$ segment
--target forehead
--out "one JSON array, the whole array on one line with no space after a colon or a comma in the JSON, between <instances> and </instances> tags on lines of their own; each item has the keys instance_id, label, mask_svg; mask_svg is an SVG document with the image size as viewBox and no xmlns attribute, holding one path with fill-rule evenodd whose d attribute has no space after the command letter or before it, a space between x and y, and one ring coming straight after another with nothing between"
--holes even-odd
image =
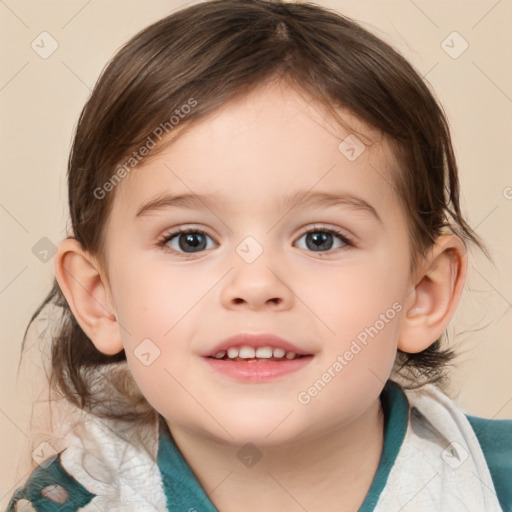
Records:
<instances>
[{"instance_id":1,"label":"forehead","mask_svg":"<svg viewBox=\"0 0 512 512\"><path fill-rule=\"evenodd\" d=\"M142 202L165 191L183 194L216 194L224 198L219 205L228 209L231 205L235 214L255 200L260 207L270 209L284 206L282 198L288 198L301 191L316 192L339 189L361 196L369 203L375 203L379 209L386 209L386 203L396 203L393 182L395 162L386 138L376 129L368 125L344 108L334 109L315 100L306 93L280 81L257 89L250 94L232 101L196 122L175 141L171 139L165 149L138 164L118 188L114 203L135 215Z\"/></svg>"}]
</instances>

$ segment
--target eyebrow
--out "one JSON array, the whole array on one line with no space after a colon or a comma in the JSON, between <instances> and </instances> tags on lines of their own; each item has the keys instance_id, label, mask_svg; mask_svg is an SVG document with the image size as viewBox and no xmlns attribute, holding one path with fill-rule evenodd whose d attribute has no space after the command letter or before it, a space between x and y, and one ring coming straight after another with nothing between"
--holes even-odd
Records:
<instances>
[{"instance_id":1,"label":"eyebrow","mask_svg":"<svg viewBox=\"0 0 512 512\"><path fill-rule=\"evenodd\" d=\"M364 211L370 214L382 224L382 220L375 208L361 197L355 195L344 191L340 192L313 192L305 190L296 192L284 198L281 204L284 209L289 210L294 208L299 205L303 207L308 206L326 207L341 206L345 206L355 210ZM216 202L220 204L225 200L223 197L215 194L205 194L201 195L186 193L177 195L167 194L162 194L155 197L144 203L137 211L136 217L142 217L155 211L174 208L195 209L210 209L208 205Z\"/></svg>"}]
</instances>

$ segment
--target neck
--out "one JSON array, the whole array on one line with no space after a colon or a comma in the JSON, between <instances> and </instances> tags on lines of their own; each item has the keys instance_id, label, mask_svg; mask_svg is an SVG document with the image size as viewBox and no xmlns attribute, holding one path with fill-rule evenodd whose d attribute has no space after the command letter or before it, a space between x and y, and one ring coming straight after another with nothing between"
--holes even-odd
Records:
<instances>
[{"instance_id":1,"label":"neck","mask_svg":"<svg viewBox=\"0 0 512 512\"><path fill-rule=\"evenodd\" d=\"M246 468L237 457L240 447L227 446L173 425L168 426L176 444L216 508L224 512L244 511L248 512L265 510L269 512L286 510L290 512L317 511L353 512L358 510L370 487L379 464L384 438L384 417L380 401L378 398L364 413L349 424L332 430L320 437L305 438L285 446L260 448L262 458L252 466L249 460Z\"/></svg>"}]
</instances>

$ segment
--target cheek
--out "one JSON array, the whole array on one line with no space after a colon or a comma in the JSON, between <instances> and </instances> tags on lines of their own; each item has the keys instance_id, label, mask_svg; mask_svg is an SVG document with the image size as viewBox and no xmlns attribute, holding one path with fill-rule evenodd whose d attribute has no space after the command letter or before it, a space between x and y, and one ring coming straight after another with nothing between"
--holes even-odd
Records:
<instances>
[{"instance_id":1,"label":"cheek","mask_svg":"<svg viewBox=\"0 0 512 512\"><path fill-rule=\"evenodd\" d=\"M295 272L301 277L293 281L294 292L324 325L326 335L336 336L340 341L353 338L363 329L379 321L380 317L388 312L386 320L395 318L397 310L401 309L404 298L407 293L407 276L402 267L403 263L388 253L378 255L368 259L362 258L348 268L319 267L307 272ZM388 325L398 323L395 321L385 324L388 331Z\"/></svg>"},{"instance_id":2,"label":"cheek","mask_svg":"<svg viewBox=\"0 0 512 512\"><path fill-rule=\"evenodd\" d=\"M130 334L131 342L135 342L139 339L149 338L157 340L162 340L183 320L189 315L193 315L193 310L206 295L218 278L212 275L204 276L200 273L189 269L183 271L164 265L145 265L141 268L134 265L130 267L120 267L116 270L118 286L114 298L120 321Z\"/></svg>"},{"instance_id":3,"label":"cheek","mask_svg":"<svg viewBox=\"0 0 512 512\"><path fill-rule=\"evenodd\" d=\"M207 295L218 278L210 274L207 276L192 270L180 272L165 265L149 265L139 266L133 260L130 265L118 265L111 281L118 285L114 290L114 297L128 364L138 387L152 406L167 417L172 417L172 412L164 408L169 403L169 396L173 396L173 409L184 410L190 407L190 397L179 383L188 384L190 359L193 359L190 350L191 339L200 321L198 315L202 305L201 299Z\"/></svg>"},{"instance_id":4,"label":"cheek","mask_svg":"<svg viewBox=\"0 0 512 512\"><path fill-rule=\"evenodd\" d=\"M326 395L340 396L346 386L351 387L351 392L363 398L373 384L378 385L389 377L395 359L403 308L403 301L407 291L407 276L400 265L405 264L388 253L360 264L351 266L349 271L340 268L338 273L330 270L329 274L322 275L317 272L315 279L308 278L298 282L301 286L297 293L309 298L308 307L316 314L324 327L325 350L316 370L319 375L330 368L336 376ZM337 358L341 355L341 363Z\"/></svg>"}]
</instances>

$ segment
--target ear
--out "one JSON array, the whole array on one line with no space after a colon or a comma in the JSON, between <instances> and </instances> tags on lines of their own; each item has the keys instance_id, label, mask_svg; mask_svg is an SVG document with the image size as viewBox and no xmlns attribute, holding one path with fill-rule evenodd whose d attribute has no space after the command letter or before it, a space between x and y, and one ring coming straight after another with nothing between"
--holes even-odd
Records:
<instances>
[{"instance_id":1,"label":"ear","mask_svg":"<svg viewBox=\"0 0 512 512\"><path fill-rule=\"evenodd\" d=\"M440 336L447 327L456 310L464 286L467 269L467 257L464 244L460 238L454 235L441 235L428 253L415 276L411 299L406 309L397 347L404 352L415 353L426 349Z\"/></svg>"},{"instance_id":2,"label":"ear","mask_svg":"<svg viewBox=\"0 0 512 512\"><path fill-rule=\"evenodd\" d=\"M62 291L65 296L73 314L82 329L99 351L107 355L113 355L118 353L124 348L120 331L116 318L115 308L107 279L101 270L97 260L84 250L76 239L68 238L60 244L54 259L54 267L57 280Z\"/></svg>"}]
</instances>

